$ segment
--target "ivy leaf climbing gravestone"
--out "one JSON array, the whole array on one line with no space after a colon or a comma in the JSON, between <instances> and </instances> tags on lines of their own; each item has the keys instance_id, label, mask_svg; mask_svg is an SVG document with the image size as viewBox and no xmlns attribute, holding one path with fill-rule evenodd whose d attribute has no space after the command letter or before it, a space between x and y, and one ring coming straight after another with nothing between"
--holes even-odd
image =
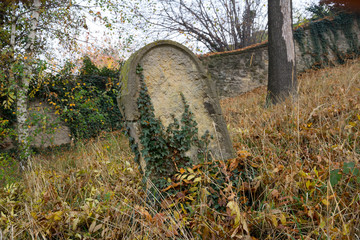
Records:
<instances>
[{"instance_id":1,"label":"ivy leaf climbing gravestone","mask_svg":"<svg viewBox=\"0 0 360 240\"><path fill-rule=\"evenodd\" d=\"M191 51L182 45L172 41L158 41L148 45L134 53L126 62L121 73L121 91L118 99L119 107L122 112L132 143L132 149L136 154L143 172L152 178L166 178L182 167L212 159L228 159L234 157L232 145L221 110L214 85L207 76L201 63Z\"/></svg>"}]
</instances>

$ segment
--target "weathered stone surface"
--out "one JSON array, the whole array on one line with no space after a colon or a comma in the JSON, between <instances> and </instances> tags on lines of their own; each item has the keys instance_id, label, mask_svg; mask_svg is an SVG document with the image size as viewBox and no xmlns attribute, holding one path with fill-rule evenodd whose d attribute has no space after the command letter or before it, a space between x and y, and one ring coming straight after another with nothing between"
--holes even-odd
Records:
<instances>
[{"instance_id":1,"label":"weathered stone surface","mask_svg":"<svg viewBox=\"0 0 360 240\"><path fill-rule=\"evenodd\" d=\"M70 133L70 129L60 120L59 115L55 115L55 110L49 104L39 101L34 101L29 104L29 116L31 124L30 127L30 135L32 139L31 145L38 148L44 148L52 146L59 146L63 144L68 144L71 142Z\"/></svg>"},{"instance_id":2,"label":"weathered stone surface","mask_svg":"<svg viewBox=\"0 0 360 240\"><path fill-rule=\"evenodd\" d=\"M310 24L304 27L303 28L303 40L301 46L298 41L295 41L295 46L297 62L297 71L302 72L315 66L317 67L320 63L316 56L317 51L321 55L317 57L324 62L325 60L329 61L328 65L335 65L337 62L338 54L343 55L340 57L346 59L347 55L352 55L357 54L356 51L359 52L360 48L360 15L353 15L353 20L347 24L348 32L343 28L338 29L334 29L326 31L321 29L318 31L324 31L324 38L327 43L321 43L320 37L315 37L317 43L314 43L314 38L310 35L312 35ZM347 38L353 39L353 43L350 43ZM322 21L332 22L330 20L326 19ZM314 29L315 34L319 34ZM333 26L330 23L329 26Z\"/></svg>"},{"instance_id":3,"label":"weathered stone surface","mask_svg":"<svg viewBox=\"0 0 360 240\"><path fill-rule=\"evenodd\" d=\"M268 66L268 58L267 45L263 44L240 52L223 53L209 56L204 58L200 58L210 74L212 79L216 83L216 88L220 97L233 97L249 91L256 88L267 84Z\"/></svg>"},{"instance_id":4,"label":"weathered stone surface","mask_svg":"<svg viewBox=\"0 0 360 240\"><path fill-rule=\"evenodd\" d=\"M122 86L120 96L118 100L119 105L131 134L136 143L140 143L139 136L140 132L138 120L140 116L138 111L137 100L139 96L140 84L139 76L136 73L136 67L139 65L143 68L144 80L154 108L155 117L159 119L166 128L172 121L172 114L179 120L184 110L184 106L180 96L183 94L193 113L195 119L198 124L199 136L202 136L207 129L214 138L210 143L210 149L215 158L220 159L225 159L233 157L233 151L232 146L222 114L215 88L212 82L208 79L201 63L193 53L183 46L173 41L158 41L144 47L132 55L123 68L121 75ZM145 163L141 162L142 168L145 169Z\"/></svg>"},{"instance_id":5,"label":"weathered stone surface","mask_svg":"<svg viewBox=\"0 0 360 240\"><path fill-rule=\"evenodd\" d=\"M258 87L267 85L268 77L268 54L267 43L263 43L243 49L227 52L211 54L199 57L211 76L212 80L215 82L219 97L223 98L236 96L252 90ZM334 28L328 31L321 29L315 29L311 30L311 23L302 27L303 31L303 38L301 44L297 41L295 41L297 72L300 73L323 64L333 65L337 63L339 57L344 58L358 54L360 50L360 15L353 15L353 20L343 28ZM319 37L312 38L311 34L320 34L316 31L321 31L327 43L314 43L314 39L320 42ZM334 26L329 19L323 19L329 23L324 26ZM352 44L348 39L353 39ZM318 57L316 53L320 53ZM329 63L324 62L325 60Z\"/></svg>"},{"instance_id":6,"label":"weathered stone surface","mask_svg":"<svg viewBox=\"0 0 360 240\"><path fill-rule=\"evenodd\" d=\"M71 135L70 129L60 120L59 115L55 114L54 108L47 103L37 100L36 100L29 103L29 111L30 143L32 147L43 148L55 146L59 146L65 144L70 144L71 142L70 133ZM6 151L15 148L14 140L8 137L0 144L0 150Z\"/></svg>"}]
</instances>

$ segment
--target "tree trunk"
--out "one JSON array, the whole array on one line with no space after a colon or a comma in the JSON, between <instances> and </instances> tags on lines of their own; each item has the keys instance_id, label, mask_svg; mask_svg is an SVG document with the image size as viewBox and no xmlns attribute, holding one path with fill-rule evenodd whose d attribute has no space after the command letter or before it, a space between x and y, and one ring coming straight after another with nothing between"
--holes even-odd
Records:
<instances>
[{"instance_id":1,"label":"tree trunk","mask_svg":"<svg viewBox=\"0 0 360 240\"><path fill-rule=\"evenodd\" d=\"M268 86L267 105L272 104L276 104L282 101L289 96L296 97L297 91L296 65L295 56L295 48L293 36L292 21L292 4L291 0L268 0L269 36L269 42L268 47L269 59Z\"/></svg>"},{"instance_id":2,"label":"tree trunk","mask_svg":"<svg viewBox=\"0 0 360 240\"><path fill-rule=\"evenodd\" d=\"M40 0L34 0L33 5L31 16L31 28L28 37L27 43L25 48L24 65L24 71L23 76L19 78L17 89L17 126L18 144L20 152L20 165L23 171L27 165L29 161L31 156L30 151L29 132L28 121L28 93L30 80L31 80L34 50L34 46L36 37L36 33L39 20L40 8L41 4Z\"/></svg>"}]
</instances>

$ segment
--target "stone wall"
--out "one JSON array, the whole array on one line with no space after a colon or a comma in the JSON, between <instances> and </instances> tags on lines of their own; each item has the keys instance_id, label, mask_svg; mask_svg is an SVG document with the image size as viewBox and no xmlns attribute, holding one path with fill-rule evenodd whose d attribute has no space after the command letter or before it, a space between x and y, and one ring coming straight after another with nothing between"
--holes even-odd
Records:
<instances>
[{"instance_id":1,"label":"stone wall","mask_svg":"<svg viewBox=\"0 0 360 240\"><path fill-rule=\"evenodd\" d=\"M343 15L333 18L329 18L309 23L294 30L295 43L297 63L297 72L303 72L308 69L334 65L338 63L342 63L345 59L359 54L360 50L360 15ZM268 70L268 59L267 42L241 49L227 52L207 54L199 57L203 63L212 79L215 83L219 96L223 98L236 96L267 84Z\"/></svg>"},{"instance_id":2,"label":"stone wall","mask_svg":"<svg viewBox=\"0 0 360 240\"><path fill-rule=\"evenodd\" d=\"M37 148L44 148L54 146L58 146L71 143L71 133L69 127L66 126L64 122L61 121L59 115L57 115L55 109L47 103L37 100L29 103L29 118L31 123L30 127L31 145Z\"/></svg>"},{"instance_id":3,"label":"stone wall","mask_svg":"<svg viewBox=\"0 0 360 240\"><path fill-rule=\"evenodd\" d=\"M267 84L268 64L268 58L267 45L266 43L238 51L226 52L219 54L212 54L205 57L200 57L204 65L207 69L211 79L215 82L219 97L223 98L228 97L236 96L256 88Z\"/></svg>"},{"instance_id":4,"label":"stone wall","mask_svg":"<svg viewBox=\"0 0 360 240\"><path fill-rule=\"evenodd\" d=\"M39 100L34 100L29 103L29 118L30 122L29 126L30 130L30 136L31 146L37 148L45 148L54 146L58 146L71 143L70 130L60 119L53 107L47 103ZM0 151L4 151L12 149L15 147L13 140L7 137L3 142L0 143Z\"/></svg>"}]
</instances>

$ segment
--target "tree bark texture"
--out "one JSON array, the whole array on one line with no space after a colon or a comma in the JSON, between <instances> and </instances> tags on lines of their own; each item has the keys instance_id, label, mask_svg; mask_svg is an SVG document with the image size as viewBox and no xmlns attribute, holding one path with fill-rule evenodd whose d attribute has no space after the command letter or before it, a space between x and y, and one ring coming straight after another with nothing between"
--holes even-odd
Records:
<instances>
[{"instance_id":1,"label":"tree bark texture","mask_svg":"<svg viewBox=\"0 0 360 240\"><path fill-rule=\"evenodd\" d=\"M34 0L32 8L31 19L31 28L29 32L27 43L25 49L24 64L24 68L23 75L20 74L17 89L17 124L18 144L20 152L20 165L23 170L25 169L31 156L30 151L29 135L28 118L28 95L29 85L32 75L33 58L34 52L34 47L36 36L37 28L39 20L41 1L39 0Z\"/></svg>"},{"instance_id":2,"label":"tree bark texture","mask_svg":"<svg viewBox=\"0 0 360 240\"><path fill-rule=\"evenodd\" d=\"M268 3L269 33L269 43L268 51L269 55L268 88L267 104L276 104L282 101L289 96L296 96L297 88L296 66L295 53L295 48L293 36L292 21L292 4L291 0L269 0Z\"/></svg>"}]
</instances>

